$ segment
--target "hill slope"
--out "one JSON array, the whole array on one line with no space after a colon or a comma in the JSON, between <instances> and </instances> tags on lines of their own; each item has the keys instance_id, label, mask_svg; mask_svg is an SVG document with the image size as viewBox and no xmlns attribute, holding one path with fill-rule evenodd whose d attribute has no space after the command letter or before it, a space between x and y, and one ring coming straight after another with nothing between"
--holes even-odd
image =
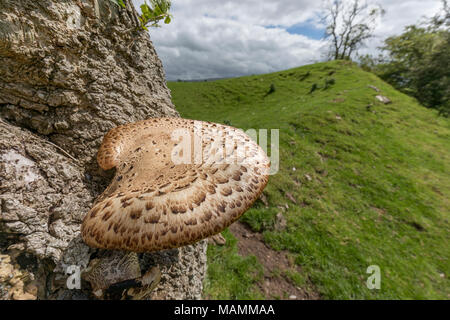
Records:
<instances>
[{"instance_id":1,"label":"hill slope","mask_svg":"<svg viewBox=\"0 0 450 320\"><path fill-rule=\"evenodd\" d=\"M322 298L364 299L419 298L450 299L450 241L450 121L421 106L413 99L397 91L374 75L363 71L351 63L336 61L306 66L277 73L208 82L184 83L169 83L175 105L183 117L229 124L245 130L251 128L280 129L280 171L270 179L265 191L266 205L261 200L241 218L255 230L262 233L265 243L275 250L286 250L301 270L282 275L300 287L318 292ZM237 254L236 241L228 230L225 235L229 241L226 247L211 246L209 250L209 278L207 284L207 295L212 298L259 298L264 296L258 288L258 282L262 281L261 269L254 257L241 257ZM366 286L366 268L371 265L378 265L381 270L381 290L369 290ZM378 87L394 103L385 105L374 99L378 93L368 85ZM274 228L280 211L288 222L285 229Z\"/></svg>"}]
</instances>

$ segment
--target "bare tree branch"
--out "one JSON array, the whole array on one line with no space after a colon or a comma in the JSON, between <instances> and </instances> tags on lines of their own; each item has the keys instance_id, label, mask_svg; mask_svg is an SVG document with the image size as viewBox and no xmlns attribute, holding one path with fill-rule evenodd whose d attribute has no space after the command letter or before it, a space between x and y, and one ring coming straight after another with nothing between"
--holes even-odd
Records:
<instances>
[{"instance_id":1,"label":"bare tree branch","mask_svg":"<svg viewBox=\"0 0 450 320\"><path fill-rule=\"evenodd\" d=\"M361 0L354 0L350 3L342 0L328 0L324 12L322 20L327 25L326 29L325 38L329 38L331 43L329 54L329 58L340 59L350 59L353 54L363 45L365 41L373 36L373 32L377 22L377 18L384 14L384 10L379 6L371 6L366 2L361 3Z\"/></svg>"}]
</instances>

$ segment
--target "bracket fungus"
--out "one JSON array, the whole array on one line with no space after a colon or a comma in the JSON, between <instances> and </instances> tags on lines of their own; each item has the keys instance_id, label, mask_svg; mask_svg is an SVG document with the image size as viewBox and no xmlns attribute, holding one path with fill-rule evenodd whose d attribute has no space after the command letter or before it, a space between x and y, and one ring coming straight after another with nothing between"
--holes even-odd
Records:
<instances>
[{"instance_id":1,"label":"bracket fungus","mask_svg":"<svg viewBox=\"0 0 450 320\"><path fill-rule=\"evenodd\" d=\"M86 269L82 272L82 278L90 283L94 295L98 298L104 298L116 300L123 299L139 300L147 298L159 282L161 274L159 268L155 266L142 275L138 255L133 252L124 252L104 250L99 257L94 258Z\"/></svg>"},{"instance_id":2,"label":"bracket fungus","mask_svg":"<svg viewBox=\"0 0 450 320\"><path fill-rule=\"evenodd\" d=\"M220 124L176 118L155 118L117 127L106 134L99 150L97 158L99 166L105 170L116 168L115 177L85 217L81 228L83 240L91 247L110 250L118 250L136 253L143 253L175 248L191 244L219 233L239 218L253 203L259 197L267 183L270 166L268 158L262 148L241 130ZM93 288L104 289L115 282L110 278L106 284L104 280L91 277ZM104 272L105 268L93 271L95 275ZM118 281L124 281L123 277L117 277Z\"/></svg>"},{"instance_id":3,"label":"bracket fungus","mask_svg":"<svg viewBox=\"0 0 450 320\"><path fill-rule=\"evenodd\" d=\"M262 148L242 131L235 128L214 123L174 118L155 118L118 127L112 130L105 136L97 157L100 167L106 170L116 167L116 173L112 182L85 217L82 226L82 237L89 246L97 248L138 252L150 252L188 245L221 232L240 217L260 195L268 181L269 160Z\"/></svg>"}]
</instances>

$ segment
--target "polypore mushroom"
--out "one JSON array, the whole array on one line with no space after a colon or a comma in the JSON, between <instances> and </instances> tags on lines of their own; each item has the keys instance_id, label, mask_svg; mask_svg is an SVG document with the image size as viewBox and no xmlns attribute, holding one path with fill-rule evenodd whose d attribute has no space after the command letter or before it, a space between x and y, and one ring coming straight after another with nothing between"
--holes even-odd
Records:
<instances>
[{"instance_id":1,"label":"polypore mushroom","mask_svg":"<svg viewBox=\"0 0 450 320\"><path fill-rule=\"evenodd\" d=\"M101 254L90 262L89 267L84 270L82 274L82 278L90 283L94 295L99 298L105 296L114 299L121 299L125 296L132 299L138 299L144 297L153 290L154 287L159 283L160 277L160 273L159 268L155 267L152 268L142 276L139 260L137 254L133 252L124 252L104 250Z\"/></svg>"},{"instance_id":2,"label":"polypore mushroom","mask_svg":"<svg viewBox=\"0 0 450 320\"><path fill-rule=\"evenodd\" d=\"M100 167L106 170L116 167L115 178L84 219L82 226L82 237L89 246L97 248L138 252L149 252L189 245L222 231L241 216L252 204L258 198L268 181L269 160L263 150L241 130L218 124L175 118L156 118L118 127L110 131L105 137L99 151L97 159ZM174 162L174 156L179 156L183 163ZM183 145L188 140L188 146Z\"/></svg>"}]
</instances>

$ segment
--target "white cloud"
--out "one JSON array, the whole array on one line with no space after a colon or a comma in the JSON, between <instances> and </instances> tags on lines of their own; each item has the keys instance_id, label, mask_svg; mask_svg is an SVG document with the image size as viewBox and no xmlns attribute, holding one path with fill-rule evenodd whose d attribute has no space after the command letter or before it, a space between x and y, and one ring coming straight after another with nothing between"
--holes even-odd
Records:
<instances>
[{"instance_id":1,"label":"white cloud","mask_svg":"<svg viewBox=\"0 0 450 320\"><path fill-rule=\"evenodd\" d=\"M174 18L170 24L150 31L151 38L164 65L168 79L199 79L225 77L272 72L311 63L320 60L326 47L323 41L309 38L305 35L291 34L285 30L289 27L301 23L314 27L318 25L318 13L321 7L321 0L312 1L306 0L173 0L172 14ZM378 38L370 43L363 51L373 53L385 37L402 32L403 26L416 23L422 15L434 15L440 7L440 0L379 0L387 12L376 31ZM133 0L137 8L144 0ZM274 28L267 28L267 26L277 26Z\"/></svg>"}]
</instances>

